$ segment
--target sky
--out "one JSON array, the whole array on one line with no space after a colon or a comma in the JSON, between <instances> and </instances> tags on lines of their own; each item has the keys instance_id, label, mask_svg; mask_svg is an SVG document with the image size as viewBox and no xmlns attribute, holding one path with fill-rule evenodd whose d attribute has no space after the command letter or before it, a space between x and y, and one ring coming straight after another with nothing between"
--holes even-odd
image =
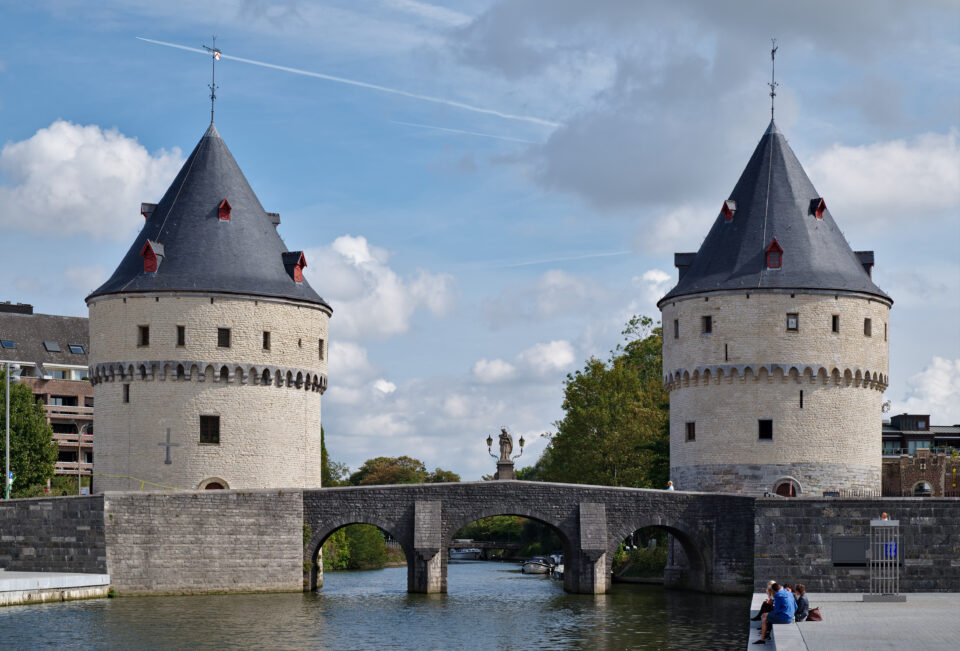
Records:
<instances>
[{"instance_id":1,"label":"sky","mask_svg":"<svg viewBox=\"0 0 960 651\"><path fill-rule=\"evenodd\" d=\"M594 356L607 358L632 314L659 316L655 302L675 284L674 251L696 251L769 122L770 38L778 38L776 120L854 249L876 251L875 282L895 300L890 325L891 412L931 413L932 424L960 423L960 6L948 0L770 1L521 0L211 1L0 0L0 300L33 303L37 312L86 316L84 297L112 273L141 226L140 201L157 202L209 124L210 58L194 51L218 38L216 126L266 209L282 215L279 231L289 248L306 250L309 283L335 308L330 328L329 388L323 399L323 418L330 457L355 469L370 457L408 455L474 480L495 470L484 440L504 427L528 442L518 467L536 461L562 412L564 378Z\"/></svg>"}]
</instances>

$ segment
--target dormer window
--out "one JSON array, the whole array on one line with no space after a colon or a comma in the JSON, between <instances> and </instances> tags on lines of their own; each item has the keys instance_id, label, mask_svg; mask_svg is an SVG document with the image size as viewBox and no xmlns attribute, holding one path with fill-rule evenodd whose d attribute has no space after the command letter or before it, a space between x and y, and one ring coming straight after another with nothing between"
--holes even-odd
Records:
<instances>
[{"instance_id":1,"label":"dormer window","mask_svg":"<svg viewBox=\"0 0 960 651\"><path fill-rule=\"evenodd\" d=\"M812 200L810 207L810 212L818 219L822 220L826 207L825 201L819 197Z\"/></svg>"},{"instance_id":2,"label":"dormer window","mask_svg":"<svg viewBox=\"0 0 960 651\"><path fill-rule=\"evenodd\" d=\"M783 250L775 238L774 238L766 250L766 265L768 269L778 269L782 267L782 258Z\"/></svg>"},{"instance_id":3,"label":"dormer window","mask_svg":"<svg viewBox=\"0 0 960 651\"><path fill-rule=\"evenodd\" d=\"M283 263L288 274L292 277L295 282L299 283L303 283L303 270L307 265L304 255L302 251L283 252Z\"/></svg>"},{"instance_id":4,"label":"dormer window","mask_svg":"<svg viewBox=\"0 0 960 651\"><path fill-rule=\"evenodd\" d=\"M150 217L153 213L157 207L157 204L151 203L141 202L141 213L145 220L149 220Z\"/></svg>"},{"instance_id":5,"label":"dormer window","mask_svg":"<svg viewBox=\"0 0 960 651\"><path fill-rule=\"evenodd\" d=\"M725 222L729 222L733 220L734 215L737 209L736 201L732 200L727 200L723 202L721 211L723 215Z\"/></svg>"},{"instance_id":6,"label":"dormer window","mask_svg":"<svg viewBox=\"0 0 960 651\"><path fill-rule=\"evenodd\" d=\"M155 241L147 240L141 250L140 254L143 258L144 262L144 273L152 273L156 272L164 255L164 250L163 245Z\"/></svg>"},{"instance_id":7,"label":"dormer window","mask_svg":"<svg viewBox=\"0 0 960 651\"><path fill-rule=\"evenodd\" d=\"M218 209L218 218L222 221L226 221L230 220L231 216L231 206L227 199L223 199L220 203Z\"/></svg>"}]
</instances>

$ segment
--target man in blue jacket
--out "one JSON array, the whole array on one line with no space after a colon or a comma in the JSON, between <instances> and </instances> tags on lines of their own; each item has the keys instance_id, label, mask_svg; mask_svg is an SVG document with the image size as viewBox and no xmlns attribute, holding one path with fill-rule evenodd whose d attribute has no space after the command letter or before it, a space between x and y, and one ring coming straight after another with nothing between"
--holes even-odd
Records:
<instances>
[{"instance_id":1,"label":"man in blue jacket","mask_svg":"<svg viewBox=\"0 0 960 651\"><path fill-rule=\"evenodd\" d=\"M775 592L774 597L773 611L767 614L761 628L761 638L753 643L758 644L764 644L769 639L773 623L790 623L794 621L796 609L796 600L791 592L781 587L778 583L774 583L771 589Z\"/></svg>"}]
</instances>

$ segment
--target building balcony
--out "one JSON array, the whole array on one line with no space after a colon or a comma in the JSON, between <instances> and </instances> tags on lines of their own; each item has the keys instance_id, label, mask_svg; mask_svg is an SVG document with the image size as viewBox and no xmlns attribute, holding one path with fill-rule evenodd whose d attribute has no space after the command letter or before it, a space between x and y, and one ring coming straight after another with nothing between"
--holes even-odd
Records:
<instances>
[{"instance_id":1,"label":"building balcony","mask_svg":"<svg viewBox=\"0 0 960 651\"><path fill-rule=\"evenodd\" d=\"M67 447L79 445L86 447L93 445L93 434L84 434L80 435L76 433L55 433L53 435L53 440L61 447Z\"/></svg>"},{"instance_id":2,"label":"building balcony","mask_svg":"<svg viewBox=\"0 0 960 651\"><path fill-rule=\"evenodd\" d=\"M51 405L44 405L48 418L53 419L65 419L83 421L93 421L94 407Z\"/></svg>"},{"instance_id":3,"label":"building balcony","mask_svg":"<svg viewBox=\"0 0 960 651\"><path fill-rule=\"evenodd\" d=\"M78 463L75 461L56 461L55 474L78 475ZM79 474L82 476L92 476L93 463L87 463L85 462L80 464Z\"/></svg>"},{"instance_id":4,"label":"building balcony","mask_svg":"<svg viewBox=\"0 0 960 651\"><path fill-rule=\"evenodd\" d=\"M906 448L884 448L882 452L883 457L897 458L904 455L914 457L919 450L928 450L931 455L944 454L950 456L955 453L960 454L960 448L948 446L942 447L920 448L913 450Z\"/></svg>"}]
</instances>

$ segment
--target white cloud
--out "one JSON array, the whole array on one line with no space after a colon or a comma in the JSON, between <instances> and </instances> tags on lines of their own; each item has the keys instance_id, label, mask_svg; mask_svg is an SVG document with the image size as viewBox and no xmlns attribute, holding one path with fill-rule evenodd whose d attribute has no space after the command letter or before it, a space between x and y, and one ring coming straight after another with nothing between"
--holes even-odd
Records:
<instances>
[{"instance_id":1,"label":"white cloud","mask_svg":"<svg viewBox=\"0 0 960 651\"><path fill-rule=\"evenodd\" d=\"M901 412L930 414L932 424L953 424L960 423L960 359L951 360L935 356L925 368L908 379L906 397L901 401L896 401L892 408L895 413Z\"/></svg>"},{"instance_id":2,"label":"white cloud","mask_svg":"<svg viewBox=\"0 0 960 651\"><path fill-rule=\"evenodd\" d=\"M486 383L492 383L501 382L512 378L516 373L516 369L512 364L500 359L486 360L488 359L482 359L477 361L473 368L473 375L480 381Z\"/></svg>"},{"instance_id":3,"label":"white cloud","mask_svg":"<svg viewBox=\"0 0 960 651\"><path fill-rule=\"evenodd\" d=\"M485 320L493 329L505 324L526 321L538 321L565 315L572 315L584 312L608 298L609 292L604 286L594 279L578 276L559 270L549 270L542 275L532 284L509 287L501 292L497 297L483 300L481 308Z\"/></svg>"},{"instance_id":4,"label":"white cloud","mask_svg":"<svg viewBox=\"0 0 960 651\"><path fill-rule=\"evenodd\" d=\"M367 350L363 347L354 343L333 340L329 343L328 360L328 370L331 380L335 379L337 383L348 384L355 384L365 381L374 374L374 369L368 358Z\"/></svg>"},{"instance_id":5,"label":"white cloud","mask_svg":"<svg viewBox=\"0 0 960 651\"><path fill-rule=\"evenodd\" d=\"M678 251L696 251L699 247L699 243L709 230L712 220L716 217L705 204L684 203L678 206L674 206L655 213L653 218L642 223L638 228L633 239L633 245L635 249L652 254L671 254ZM719 201L713 210L718 211Z\"/></svg>"},{"instance_id":6,"label":"white cloud","mask_svg":"<svg viewBox=\"0 0 960 651\"><path fill-rule=\"evenodd\" d=\"M384 379L380 378L373 383L373 388L378 391L386 395L394 392L397 388L395 384Z\"/></svg>"},{"instance_id":7,"label":"white cloud","mask_svg":"<svg viewBox=\"0 0 960 651\"><path fill-rule=\"evenodd\" d=\"M311 264L306 269L309 280L318 291L334 308L331 330L337 338L355 340L367 337L384 337L404 333L409 329L412 316L421 307L436 315L443 315L451 309L456 299L454 276L443 273L435 274L420 270L405 278L390 268L388 251L372 245L362 236L343 235L328 246L307 251L307 257Z\"/></svg>"},{"instance_id":8,"label":"white cloud","mask_svg":"<svg viewBox=\"0 0 960 651\"><path fill-rule=\"evenodd\" d=\"M546 375L557 371L561 371L568 367L574 362L575 358L573 347L568 341L558 340L545 343L539 343L521 352L517 358L518 363L524 365L537 375Z\"/></svg>"},{"instance_id":9,"label":"white cloud","mask_svg":"<svg viewBox=\"0 0 960 651\"><path fill-rule=\"evenodd\" d=\"M126 137L115 129L102 130L98 125L79 125L59 120L25 140L6 144L0 152L0 170L4 181L0 188L0 224L48 236L63 237L87 234L96 238L125 242L144 223L138 209L142 201L157 201L173 179L182 163L180 150L149 152L133 138Z\"/></svg>"},{"instance_id":10,"label":"white cloud","mask_svg":"<svg viewBox=\"0 0 960 651\"><path fill-rule=\"evenodd\" d=\"M926 133L910 141L899 140L856 146L837 144L813 157L808 168L811 177L826 198L832 213L845 218L847 213L873 224L881 222L902 224L904 218L912 218L925 212L953 210L960 206L960 146L957 129L945 134Z\"/></svg>"},{"instance_id":11,"label":"white cloud","mask_svg":"<svg viewBox=\"0 0 960 651\"><path fill-rule=\"evenodd\" d=\"M643 298L654 305L671 287L674 283L674 277L669 273L659 269L652 269L645 272L640 276L632 279L634 285L641 287L643 294Z\"/></svg>"}]
</instances>

